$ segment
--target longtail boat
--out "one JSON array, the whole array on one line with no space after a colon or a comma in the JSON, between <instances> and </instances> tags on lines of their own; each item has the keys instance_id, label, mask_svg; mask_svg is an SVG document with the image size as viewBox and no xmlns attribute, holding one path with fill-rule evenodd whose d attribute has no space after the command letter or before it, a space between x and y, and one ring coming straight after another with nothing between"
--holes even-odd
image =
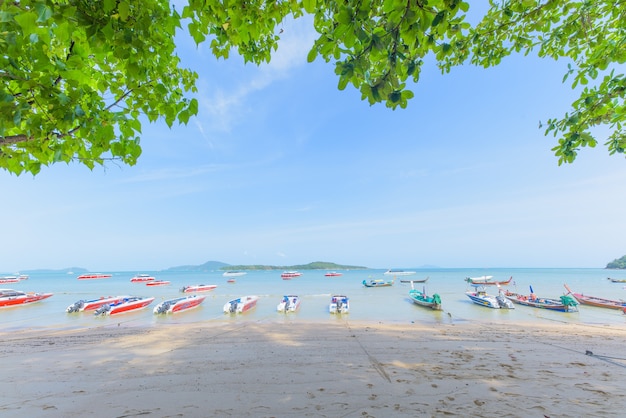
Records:
<instances>
[{"instance_id":1,"label":"longtail boat","mask_svg":"<svg viewBox=\"0 0 626 418\"><path fill-rule=\"evenodd\" d=\"M626 302L622 301L613 300L592 296L585 295L580 293L575 293L571 291L567 284L564 284L564 286L567 290L580 304L598 307L604 308L615 309L623 310L626 306Z\"/></svg>"},{"instance_id":2,"label":"longtail boat","mask_svg":"<svg viewBox=\"0 0 626 418\"><path fill-rule=\"evenodd\" d=\"M482 285L506 285L510 284L512 280L512 275L508 280L504 281L496 281L492 280L494 276L483 276L479 277L473 278L468 277L464 280L470 284L475 285L473 284Z\"/></svg>"},{"instance_id":3,"label":"longtail boat","mask_svg":"<svg viewBox=\"0 0 626 418\"><path fill-rule=\"evenodd\" d=\"M530 295L524 295L507 291L504 293L505 297L514 303L526 306L563 312L571 312L578 311L577 307L578 303L574 297L567 295L562 295L559 299L543 298L538 297L535 295L531 285L530 290Z\"/></svg>"}]
</instances>

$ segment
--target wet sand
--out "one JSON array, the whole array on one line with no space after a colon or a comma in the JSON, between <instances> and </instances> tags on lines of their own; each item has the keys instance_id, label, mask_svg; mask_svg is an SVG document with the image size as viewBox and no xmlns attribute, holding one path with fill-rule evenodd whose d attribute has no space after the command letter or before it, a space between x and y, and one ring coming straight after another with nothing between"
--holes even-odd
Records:
<instances>
[{"instance_id":1,"label":"wet sand","mask_svg":"<svg viewBox=\"0 0 626 418\"><path fill-rule=\"evenodd\" d=\"M546 417L619 416L626 410L626 355L624 351L626 327L568 324L481 323L426 325L346 321L266 323L262 321L234 322L227 324L201 323L139 328L124 325L74 330L31 330L0 334L0 355L2 359L0 417L135 417L139 416L160 417L360 417L423 416Z\"/></svg>"}]
</instances>

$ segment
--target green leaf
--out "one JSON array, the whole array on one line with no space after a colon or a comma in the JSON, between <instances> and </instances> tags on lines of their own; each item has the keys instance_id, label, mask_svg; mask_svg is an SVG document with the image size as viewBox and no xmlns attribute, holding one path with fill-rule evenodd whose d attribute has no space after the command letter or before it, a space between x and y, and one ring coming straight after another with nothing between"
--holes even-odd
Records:
<instances>
[{"instance_id":1,"label":"green leaf","mask_svg":"<svg viewBox=\"0 0 626 418\"><path fill-rule=\"evenodd\" d=\"M302 2L304 10L308 13L314 13L316 8L317 3L316 0L303 0L303 2Z\"/></svg>"}]
</instances>

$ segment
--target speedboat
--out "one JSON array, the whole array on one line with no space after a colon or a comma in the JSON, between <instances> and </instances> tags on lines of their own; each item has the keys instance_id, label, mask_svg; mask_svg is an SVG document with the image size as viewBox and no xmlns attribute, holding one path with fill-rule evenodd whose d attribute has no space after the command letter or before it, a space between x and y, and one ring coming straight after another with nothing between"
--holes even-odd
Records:
<instances>
[{"instance_id":1,"label":"speedboat","mask_svg":"<svg viewBox=\"0 0 626 418\"><path fill-rule=\"evenodd\" d=\"M342 273L331 271L332 272L328 272L324 275L327 277L335 277L342 276Z\"/></svg>"},{"instance_id":2,"label":"speedboat","mask_svg":"<svg viewBox=\"0 0 626 418\"><path fill-rule=\"evenodd\" d=\"M131 282L141 282L154 281L155 279L156 278L148 274L139 274L130 279Z\"/></svg>"},{"instance_id":3,"label":"speedboat","mask_svg":"<svg viewBox=\"0 0 626 418\"><path fill-rule=\"evenodd\" d=\"M473 291L467 291L466 294L475 304L486 307L496 309L514 309L513 303L504 296L500 290L497 296L487 294L487 293L484 285L473 285L476 289Z\"/></svg>"},{"instance_id":4,"label":"speedboat","mask_svg":"<svg viewBox=\"0 0 626 418\"><path fill-rule=\"evenodd\" d=\"M277 311L286 313L291 312L295 312L300 306L301 300L299 296L295 295L285 295L281 301L277 306Z\"/></svg>"},{"instance_id":5,"label":"speedboat","mask_svg":"<svg viewBox=\"0 0 626 418\"><path fill-rule=\"evenodd\" d=\"M0 289L0 307L7 307L26 304L40 301L47 298L51 297L54 293L40 293L28 292L19 291L11 289Z\"/></svg>"},{"instance_id":6,"label":"speedboat","mask_svg":"<svg viewBox=\"0 0 626 418\"><path fill-rule=\"evenodd\" d=\"M239 298L231 300L224 305L223 309L225 313L243 313L255 307L258 301L259 297L257 296L244 296Z\"/></svg>"},{"instance_id":7,"label":"speedboat","mask_svg":"<svg viewBox=\"0 0 626 418\"><path fill-rule=\"evenodd\" d=\"M184 293L199 292L206 292L214 290L217 286L218 285L212 285L198 284L200 285L195 285L185 286L180 289L180 291Z\"/></svg>"},{"instance_id":8,"label":"speedboat","mask_svg":"<svg viewBox=\"0 0 626 418\"><path fill-rule=\"evenodd\" d=\"M113 315L130 312L142 309L146 307L152 303L156 299L153 297L148 298L131 296L120 301L112 304L107 305L103 305L99 308L95 310L94 315Z\"/></svg>"},{"instance_id":9,"label":"speedboat","mask_svg":"<svg viewBox=\"0 0 626 418\"><path fill-rule=\"evenodd\" d=\"M331 301L329 305L329 312L333 314L349 313L349 298L344 295L334 295L331 297Z\"/></svg>"},{"instance_id":10,"label":"speedboat","mask_svg":"<svg viewBox=\"0 0 626 418\"><path fill-rule=\"evenodd\" d=\"M165 286L170 284L170 281L160 280L153 280L151 281L146 281L146 286Z\"/></svg>"},{"instance_id":11,"label":"speedboat","mask_svg":"<svg viewBox=\"0 0 626 418\"><path fill-rule=\"evenodd\" d=\"M112 275L110 274L96 273L89 273L87 274L82 274L77 277L78 280L87 280L100 279L104 279L112 277Z\"/></svg>"},{"instance_id":12,"label":"speedboat","mask_svg":"<svg viewBox=\"0 0 626 418\"><path fill-rule=\"evenodd\" d=\"M383 274L387 275L400 276L404 276L413 275L417 273L414 271L407 271L399 269L389 269Z\"/></svg>"},{"instance_id":13,"label":"speedboat","mask_svg":"<svg viewBox=\"0 0 626 418\"><path fill-rule=\"evenodd\" d=\"M302 273L295 271L286 271L281 274L281 279L282 277L285 281L286 280L293 278L298 277L302 275Z\"/></svg>"},{"instance_id":14,"label":"speedboat","mask_svg":"<svg viewBox=\"0 0 626 418\"><path fill-rule=\"evenodd\" d=\"M0 277L0 284L13 283L17 283L21 281L21 279L17 276L2 276L4 277Z\"/></svg>"},{"instance_id":15,"label":"speedboat","mask_svg":"<svg viewBox=\"0 0 626 418\"><path fill-rule=\"evenodd\" d=\"M237 277L242 276L247 274L246 272L242 271L227 271L223 273L224 278L225 277Z\"/></svg>"},{"instance_id":16,"label":"speedboat","mask_svg":"<svg viewBox=\"0 0 626 418\"><path fill-rule=\"evenodd\" d=\"M191 296L186 296L172 299L164 301L158 304L153 310L154 314L164 314L180 312L186 310L194 308L198 306L205 300L206 296L204 295L189 295Z\"/></svg>"},{"instance_id":17,"label":"speedboat","mask_svg":"<svg viewBox=\"0 0 626 418\"><path fill-rule=\"evenodd\" d=\"M80 300L71 305L66 308L66 313L80 312L84 311L95 310L99 308L104 305L108 305L112 304L117 303L132 296L124 295L123 296L107 297L100 297L99 299L87 300Z\"/></svg>"}]
</instances>

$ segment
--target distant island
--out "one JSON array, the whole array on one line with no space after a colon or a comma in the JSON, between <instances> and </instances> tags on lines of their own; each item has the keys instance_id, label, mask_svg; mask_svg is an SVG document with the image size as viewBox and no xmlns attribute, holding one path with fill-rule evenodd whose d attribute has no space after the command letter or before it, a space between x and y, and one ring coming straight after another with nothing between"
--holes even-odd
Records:
<instances>
[{"instance_id":1,"label":"distant island","mask_svg":"<svg viewBox=\"0 0 626 418\"><path fill-rule=\"evenodd\" d=\"M343 265L330 262L323 262L319 261L301 265L280 266L268 265L230 265L226 263L215 261L209 261L201 265L188 265L169 268L165 271L189 271L240 270L246 270L250 271L259 270L364 270L369 267L359 266Z\"/></svg>"},{"instance_id":2,"label":"distant island","mask_svg":"<svg viewBox=\"0 0 626 418\"><path fill-rule=\"evenodd\" d=\"M618 259L616 259L611 262L607 264L606 269L626 269L626 255Z\"/></svg>"}]
</instances>

